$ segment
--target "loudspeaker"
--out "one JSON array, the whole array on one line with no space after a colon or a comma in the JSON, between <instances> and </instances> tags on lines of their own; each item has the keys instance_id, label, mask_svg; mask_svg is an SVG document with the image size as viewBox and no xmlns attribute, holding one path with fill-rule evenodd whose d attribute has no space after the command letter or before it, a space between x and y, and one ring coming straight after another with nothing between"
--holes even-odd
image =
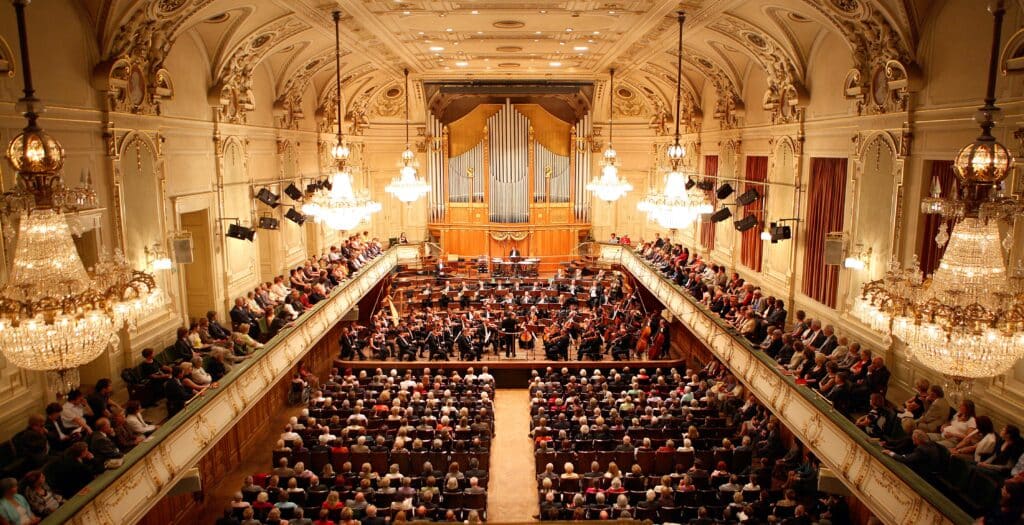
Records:
<instances>
[{"instance_id":1,"label":"loudspeaker","mask_svg":"<svg viewBox=\"0 0 1024 525\"><path fill-rule=\"evenodd\" d=\"M200 475L198 468L190 468L184 475L169 491L167 496L173 496L183 494L190 494L202 491L202 487Z\"/></svg>"},{"instance_id":2,"label":"loudspeaker","mask_svg":"<svg viewBox=\"0 0 1024 525\"><path fill-rule=\"evenodd\" d=\"M715 212L710 216L710 220L715 223L724 221L733 215L727 206L721 209Z\"/></svg>"},{"instance_id":3,"label":"loudspeaker","mask_svg":"<svg viewBox=\"0 0 1024 525\"><path fill-rule=\"evenodd\" d=\"M194 262L193 251L192 237L180 237L171 239L171 245L172 255L175 263L180 264L190 264Z\"/></svg>"},{"instance_id":4,"label":"loudspeaker","mask_svg":"<svg viewBox=\"0 0 1024 525\"><path fill-rule=\"evenodd\" d=\"M845 249L845 241L841 233L831 233L826 236L824 243L824 261L826 265L842 265L845 257L844 253Z\"/></svg>"},{"instance_id":5,"label":"loudspeaker","mask_svg":"<svg viewBox=\"0 0 1024 525\"><path fill-rule=\"evenodd\" d=\"M842 496L849 496L851 492L838 478L831 469L822 466L819 470L817 491Z\"/></svg>"}]
</instances>

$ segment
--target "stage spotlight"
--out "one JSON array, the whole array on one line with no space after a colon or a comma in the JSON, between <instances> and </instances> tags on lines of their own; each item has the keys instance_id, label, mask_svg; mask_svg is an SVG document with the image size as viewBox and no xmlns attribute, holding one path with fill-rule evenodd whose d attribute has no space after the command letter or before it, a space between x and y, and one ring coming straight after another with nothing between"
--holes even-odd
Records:
<instances>
[{"instance_id":1,"label":"stage spotlight","mask_svg":"<svg viewBox=\"0 0 1024 525\"><path fill-rule=\"evenodd\" d=\"M227 237L233 238L241 240L253 241L256 233L256 231L250 228L245 227L237 223L234 223L229 226Z\"/></svg>"},{"instance_id":2,"label":"stage spotlight","mask_svg":"<svg viewBox=\"0 0 1024 525\"><path fill-rule=\"evenodd\" d=\"M710 191L714 189L714 180L703 180L697 183L698 188L705 191Z\"/></svg>"},{"instance_id":3,"label":"stage spotlight","mask_svg":"<svg viewBox=\"0 0 1024 525\"><path fill-rule=\"evenodd\" d=\"M715 223L721 222L727 219L733 215L727 206L715 212L710 216L710 220Z\"/></svg>"},{"instance_id":4,"label":"stage spotlight","mask_svg":"<svg viewBox=\"0 0 1024 525\"><path fill-rule=\"evenodd\" d=\"M750 214L739 220L734 222L734 226L737 231L743 232L752 228L756 226L758 222L757 218L754 214Z\"/></svg>"},{"instance_id":5,"label":"stage spotlight","mask_svg":"<svg viewBox=\"0 0 1024 525\"><path fill-rule=\"evenodd\" d=\"M787 240L791 238L791 230L789 226L779 225L773 221L767 231L762 233L762 240L766 232L769 236L770 241L774 244L781 240Z\"/></svg>"},{"instance_id":6,"label":"stage spotlight","mask_svg":"<svg viewBox=\"0 0 1024 525\"><path fill-rule=\"evenodd\" d=\"M303 193L298 187L293 184L289 184L285 189L284 192L288 197L295 201L301 201L303 198Z\"/></svg>"},{"instance_id":7,"label":"stage spotlight","mask_svg":"<svg viewBox=\"0 0 1024 525\"><path fill-rule=\"evenodd\" d=\"M289 211L285 213L285 218L293 222L298 225L303 225L307 218L300 212L293 207Z\"/></svg>"},{"instance_id":8,"label":"stage spotlight","mask_svg":"<svg viewBox=\"0 0 1024 525\"><path fill-rule=\"evenodd\" d=\"M279 221L277 218L266 216L264 216L259 218L258 227L259 229L274 230L279 230Z\"/></svg>"},{"instance_id":9,"label":"stage spotlight","mask_svg":"<svg viewBox=\"0 0 1024 525\"><path fill-rule=\"evenodd\" d=\"M748 205L753 203L757 201L761 196L755 188L751 188L743 193L737 197L737 204L742 205Z\"/></svg>"},{"instance_id":10,"label":"stage spotlight","mask_svg":"<svg viewBox=\"0 0 1024 525\"><path fill-rule=\"evenodd\" d=\"M311 194L315 193L320 190L321 186L318 181L315 181L306 185L306 194Z\"/></svg>"},{"instance_id":11,"label":"stage spotlight","mask_svg":"<svg viewBox=\"0 0 1024 525\"><path fill-rule=\"evenodd\" d=\"M689 190L693 188L697 183L692 179L694 178L688 178L684 186L686 190Z\"/></svg>"},{"instance_id":12,"label":"stage spotlight","mask_svg":"<svg viewBox=\"0 0 1024 525\"><path fill-rule=\"evenodd\" d=\"M267 188L261 188L256 195L256 199L270 207L275 208L279 206L280 196L274 193Z\"/></svg>"},{"instance_id":13,"label":"stage spotlight","mask_svg":"<svg viewBox=\"0 0 1024 525\"><path fill-rule=\"evenodd\" d=\"M717 199L721 200L725 199L731 195L734 191L731 185L727 182L721 185L718 189L716 193Z\"/></svg>"},{"instance_id":14,"label":"stage spotlight","mask_svg":"<svg viewBox=\"0 0 1024 525\"><path fill-rule=\"evenodd\" d=\"M333 186L330 180L325 178L321 182L321 187L327 191L331 191Z\"/></svg>"},{"instance_id":15,"label":"stage spotlight","mask_svg":"<svg viewBox=\"0 0 1024 525\"><path fill-rule=\"evenodd\" d=\"M760 239L763 241L771 241L772 239L772 235L770 231L768 230L763 230L760 234Z\"/></svg>"}]
</instances>

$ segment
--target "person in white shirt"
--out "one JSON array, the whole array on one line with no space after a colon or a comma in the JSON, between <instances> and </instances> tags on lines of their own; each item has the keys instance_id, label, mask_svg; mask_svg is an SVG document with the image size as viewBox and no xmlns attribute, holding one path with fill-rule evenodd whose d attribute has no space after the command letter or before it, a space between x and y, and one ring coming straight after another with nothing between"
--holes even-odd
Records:
<instances>
[{"instance_id":1,"label":"person in white shirt","mask_svg":"<svg viewBox=\"0 0 1024 525\"><path fill-rule=\"evenodd\" d=\"M291 424L287 424L284 431L281 435L280 439L286 442L292 442L301 440L301 436L296 432L294 430Z\"/></svg>"},{"instance_id":2,"label":"person in white shirt","mask_svg":"<svg viewBox=\"0 0 1024 525\"><path fill-rule=\"evenodd\" d=\"M145 420L142 414L141 405L138 400L130 400L125 407L125 422L128 429L138 436L147 436L157 429L157 425L153 425Z\"/></svg>"},{"instance_id":3,"label":"person in white shirt","mask_svg":"<svg viewBox=\"0 0 1024 525\"><path fill-rule=\"evenodd\" d=\"M280 276L274 277L274 284L270 287L269 292L270 298L277 303L281 303L287 298L291 291L284 285L284 278Z\"/></svg>"},{"instance_id":4,"label":"person in white shirt","mask_svg":"<svg viewBox=\"0 0 1024 525\"><path fill-rule=\"evenodd\" d=\"M488 372L488 367L483 367L481 373L477 377L478 380L485 383L491 383L494 381L494 377Z\"/></svg>"},{"instance_id":5,"label":"person in white shirt","mask_svg":"<svg viewBox=\"0 0 1024 525\"><path fill-rule=\"evenodd\" d=\"M65 403L63 404L61 414L61 425L70 431L79 428L91 434L91 429L86 422L85 417L92 414L85 397L80 390L76 388L68 392Z\"/></svg>"}]
</instances>

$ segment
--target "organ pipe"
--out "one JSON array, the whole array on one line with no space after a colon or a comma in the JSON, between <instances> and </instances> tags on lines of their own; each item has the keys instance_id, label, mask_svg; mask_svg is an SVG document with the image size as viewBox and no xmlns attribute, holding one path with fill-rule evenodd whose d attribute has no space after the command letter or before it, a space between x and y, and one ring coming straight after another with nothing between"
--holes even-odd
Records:
<instances>
[{"instance_id":1,"label":"organ pipe","mask_svg":"<svg viewBox=\"0 0 1024 525\"><path fill-rule=\"evenodd\" d=\"M544 202L548 199L553 203L569 203L570 183L570 177L569 173L570 161L569 156L562 156L552 152L539 143L536 143L535 147L534 202Z\"/></svg>"},{"instance_id":2,"label":"organ pipe","mask_svg":"<svg viewBox=\"0 0 1024 525\"><path fill-rule=\"evenodd\" d=\"M487 125L490 156L489 163L489 217L492 222L507 223L524 223L529 221L528 169L529 155L528 139L529 135L529 119L514 109L508 98L502 109L489 118Z\"/></svg>"}]
</instances>

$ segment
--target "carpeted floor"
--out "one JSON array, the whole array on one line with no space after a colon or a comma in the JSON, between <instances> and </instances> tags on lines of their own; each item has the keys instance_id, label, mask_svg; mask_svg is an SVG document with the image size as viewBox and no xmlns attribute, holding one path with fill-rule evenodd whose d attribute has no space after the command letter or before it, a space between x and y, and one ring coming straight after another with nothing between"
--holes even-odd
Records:
<instances>
[{"instance_id":1,"label":"carpeted floor","mask_svg":"<svg viewBox=\"0 0 1024 525\"><path fill-rule=\"evenodd\" d=\"M532 442L528 435L530 418L529 405L529 392L525 389L498 389L496 393L495 412L495 435L491 450L488 495L488 522L519 522L530 521L538 512L538 505Z\"/></svg>"}]
</instances>

